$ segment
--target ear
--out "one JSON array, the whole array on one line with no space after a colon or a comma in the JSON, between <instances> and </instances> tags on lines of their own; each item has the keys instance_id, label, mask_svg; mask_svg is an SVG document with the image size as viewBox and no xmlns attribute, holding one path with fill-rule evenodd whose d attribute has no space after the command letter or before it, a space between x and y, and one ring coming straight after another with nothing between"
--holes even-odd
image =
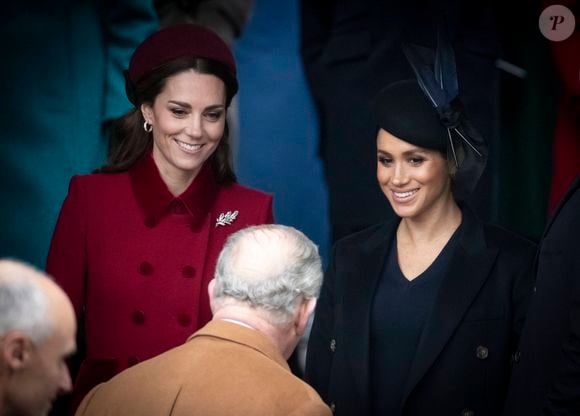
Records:
<instances>
[{"instance_id":1,"label":"ear","mask_svg":"<svg viewBox=\"0 0 580 416\"><path fill-rule=\"evenodd\" d=\"M215 278L214 278L209 282L208 287L208 292L210 304L210 308L213 315L215 312L215 303L214 296Z\"/></svg>"},{"instance_id":2,"label":"ear","mask_svg":"<svg viewBox=\"0 0 580 416\"><path fill-rule=\"evenodd\" d=\"M316 304L317 299L313 298L309 298L307 299L303 299L300 305L298 310L298 314L295 323L295 330L297 334L301 337L304 333L306 329L308 322L309 318L314 311Z\"/></svg>"},{"instance_id":3,"label":"ear","mask_svg":"<svg viewBox=\"0 0 580 416\"><path fill-rule=\"evenodd\" d=\"M143 117L145 121L149 122L151 124L153 120L153 110L151 106L149 104L143 103L140 108Z\"/></svg>"},{"instance_id":4,"label":"ear","mask_svg":"<svg viewBox=\"0 0 580 416\"><path fill-rule=\"evenodd\" d=\"M23 333L19 331L13 331L6 334L1 345L1 352L3 360L4 360L9 368L13 370L18 370L26 366L31 357L32 344L29 338Z\"/></svg>"}]
</instances>

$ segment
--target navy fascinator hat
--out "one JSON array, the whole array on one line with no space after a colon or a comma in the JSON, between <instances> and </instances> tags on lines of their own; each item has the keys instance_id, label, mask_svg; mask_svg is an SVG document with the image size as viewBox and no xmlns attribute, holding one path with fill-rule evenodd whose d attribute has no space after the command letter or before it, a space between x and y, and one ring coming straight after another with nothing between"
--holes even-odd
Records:
<instances>
[{"instance_id":1,"label":"navy fascinator hat","mask_svg":"<svg viewBox=\"0 0 580 416\"><path fill-rule=\"evenodd\" d=\"M416 146L438 151L454 163L457 169L454 178L454 194L459 199L465 199L474 189L486 165L488 150L484 140L468 119L459 97L459 91L454 52L447 40L439 30L437 49L434 53L431 49L415 45L403 45L403 51L416 75L416 79L398 81L386 87L378 94L373 103L372 109L377 125L398 138Z\"/></svg>"}]
</instances>

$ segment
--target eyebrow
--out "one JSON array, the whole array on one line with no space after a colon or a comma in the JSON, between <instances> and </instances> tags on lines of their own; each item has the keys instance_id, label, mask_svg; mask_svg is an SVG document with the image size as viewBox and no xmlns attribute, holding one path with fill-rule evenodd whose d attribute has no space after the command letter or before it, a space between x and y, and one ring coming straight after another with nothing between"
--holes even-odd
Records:
<instances>
[{"instance_id":1,"label":"eyebrow","mask_svg":"<svg viewBox=\"0 0 580 416\"><path fill-rule=\"evenodd\" d=\"M185 108L190 109L192 108L190 104L186 102L184 102L173 100L169 100L168 103L171 103ZM225 105L219 104L214 104L216 105L211 105L205 108L205 110L209 110L222 109L226 106Z\"/></svg>"},{"instance_id":2,"label":"eyebrow","mask_svg":"<svg viewBox=\"0 0 580 416\"><path fill-rule=\"evenodd\" d=\"M417 148L418 149L407 150L409 151L404 151L401 155L406 156L417 154L421 154L427 156L431 153L427 150L425 150ZM380 149L377 149L377 153L385 155L390 155L392 154L388 152Z\"/></svg>"}]
</instances>

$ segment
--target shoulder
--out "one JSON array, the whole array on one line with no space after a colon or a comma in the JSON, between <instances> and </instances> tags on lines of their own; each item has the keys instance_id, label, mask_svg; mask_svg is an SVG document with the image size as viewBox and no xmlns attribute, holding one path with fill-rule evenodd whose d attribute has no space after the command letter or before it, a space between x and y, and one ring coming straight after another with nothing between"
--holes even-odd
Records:
<instances>
[{"instance_id":1,"label":"shoulder","mask_svg":"<svg viewBox=\"0 0 580 416\"><path fill-rule=\"evenodd\" d=\"M489 246L495 246L501 249L502 251L510 253L514 255L535 256L536 244L533 242L522 236L497 225L489 224L485 223L484 228L485 237Z\"/></svg>"},{"instance_id":2,"label":"shoulder","mask_svg":"<svg viewBox=\"0 0 580 416\"><path fill-rule=\"evenodd\" d=\"M304 385L304 395L298 398L296 408L288 414L293 416L295 415L324 416L331 416L332 413L330 409L322 400L315 390L304 382L302 382Z\"/></svg>"},{"instance_id":3,"label":"shoulder","mask_svg":"<svg viewBox=\"0 0 580 416\"><path fill-rule=\"evenodd\" d=\"M228 198L247 199L253 201L266 201L272 199L272 195L268 193L255 189L241 185L237 183L226 186L222 186L220 189L220 196L224 198Z\"/></svg>"},{"instance_id":4,"label":"shoulder","mask_svg":"<svg viewBox=\"0 0 580 416\"><path fill-rule=\"evenodd\" d=\"M274 378L265 377L268 384L259 389L263 393L267 391L269 385L273 393L271 397L272 403L283 404L284 411L278 414L293 415L331 415L330 409L324 403L316 391L311 386L288 371L284 370L279 381ZM274 409L272 414L277 413Z\"/></svg>"},{"instance_id":5,"label":"shoulder","mask_svg":"<svg viewBox=\"0 0 580 416\"><path fill-rule=\"evenodd\" d=\"M340 239L335 243L334 250L335 251L349 250L358 248L363 249L367 248L371 249L377 245L384 242L392 237L393 233L396 229L399 220L398 218L393 220L373 225L354 233Z\"/></svg>"},{"instance_id":6,"label":"shoulder","mask_svg":"<svg viewBox=\"0 0 580 416\"><path fill-rule=\"evenodd\" d=\"M462 240L465 245L471 247L478 247L481 241L489 249L497 249L501 253L517 257L522 256L526 258L535 256L536 244L530 240L514 232L500 226L482 221L468 206L463 206L462 211L464 215L462 224L463 232Z\"/></svg>"},{"instance_id":7,"label":"shoulder","mask_svg":"<svg viewBox=\"0 0 580 416\"><path fill-rule=\"evenodd\" d=\"M234 210L259 216L261 218L271 214L273 198L270 194L257 190L237 184L220 187L216 201L215 208L222 210Z\"/></svg>"},{"instance_id":8,"label":"shoulder","mask_svg":"<svg viewBox=\"0 0 580 416\"><path fill-rule=\"evenodd\" d=\"M81 190L87 189L93 192L103 191L104 192L110 192L130 185L129 175L124 171L123 173L106 174L104 173L97 173L82 175L76 175L71 178L69 186L69 192L74 189Z\"/></svg>"}]
</instances>

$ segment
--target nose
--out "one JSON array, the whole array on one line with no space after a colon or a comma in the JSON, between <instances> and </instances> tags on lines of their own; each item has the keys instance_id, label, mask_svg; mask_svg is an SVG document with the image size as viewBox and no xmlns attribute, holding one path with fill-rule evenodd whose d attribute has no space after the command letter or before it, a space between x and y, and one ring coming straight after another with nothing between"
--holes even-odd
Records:
<instances>
[{"instance_id":1,"label":"nose","mask_svg":"<svg viewBox=\"0 0 580 416\"><path fill-rule=\"evenodd\" d=\"M202 133L202 117L197 115L193 115L187 122L187 124L185 128L185 133L190 136L196 138L197 138L201 137Z\"/></svg>"},{"instance_id":2,"label":"nose","mask_svg":"<svg viewBox=\"0 0 580 416\"><path fill-rule=\"evenodd\" d=\"M396 163L394 167L394 170L392 179L392 183L397 186L399 186L403 185L408 181L408 177L407 172L403 163Z\"/></svg>"}]
</instances>

